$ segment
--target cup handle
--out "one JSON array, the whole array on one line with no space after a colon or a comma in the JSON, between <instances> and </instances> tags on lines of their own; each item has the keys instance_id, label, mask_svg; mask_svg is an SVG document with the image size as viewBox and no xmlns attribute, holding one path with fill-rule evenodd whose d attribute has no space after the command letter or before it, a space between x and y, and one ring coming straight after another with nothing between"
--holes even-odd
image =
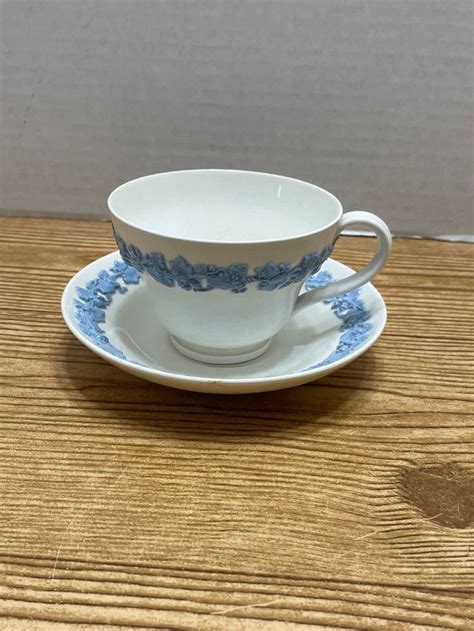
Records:
<instances>
[{"instance_id":1,"label":"cup handle","mask_svg":"<svg viewBox=\"0 0 474 631\"><path fill-rule=\"evenodd\" d=\"M390 230L384 221L372 213L361 211L353 211L344 214L340 220L338 235L343 230L349 227L365 227L374 232L378 240L377 250L373 258L363 270L357 272L350 276L320 288L311 289L298 297L295 306L293 314L310 305L351 291L370 281L384 266L390 254L392 242Z\"/></svg>"}]
</instances>

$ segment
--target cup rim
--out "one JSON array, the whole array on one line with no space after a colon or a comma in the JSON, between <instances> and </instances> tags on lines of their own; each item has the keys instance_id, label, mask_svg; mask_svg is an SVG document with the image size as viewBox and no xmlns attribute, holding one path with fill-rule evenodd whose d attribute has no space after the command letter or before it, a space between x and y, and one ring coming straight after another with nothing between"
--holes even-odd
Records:
<instances>
[{"instance_id":1,"label":"cup rim","mask_svg":"<svg viewBox=\"0 0 474 631\"><path fill-rule=\"evenodd\" d=\"M121 184L110 193L107 199L108 208L112 216L127 226L152 236L193 244L226 245L238 246L264 244L287 242L302 239L319 233L337 224L340 220L343 214L342 204L336 196L324 188L297 178L267 172L233 169L207 168L209 169L188 169L160 172L138 177ZM161 232L148 229L122 217L113 207L113 198L121 191L130 185L142 180L148 180L171 174L202 173L236 173L263 176L294 182L324 194L336 203L338 210L336 218L317 229L284 237L269 239L241 240L196 239L167 234Z\"/></svg>"}]
</instances>

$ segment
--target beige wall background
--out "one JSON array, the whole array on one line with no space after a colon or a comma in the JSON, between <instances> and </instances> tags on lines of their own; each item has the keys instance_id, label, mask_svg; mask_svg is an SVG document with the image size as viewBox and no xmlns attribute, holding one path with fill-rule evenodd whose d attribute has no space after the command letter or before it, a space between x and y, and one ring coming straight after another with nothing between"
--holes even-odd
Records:
<instances>
[{"instance_id":1,"label":"beige wall background","mask_svg":"<svg viewBox=\"0 0 474 631\"><path fill-rule=\"evenodd\" d=\"M25 0L0 1L1 66L0 95L0 213L106 218L106 196L120 182L153 172L186 168L219 167L271 171L307 180L334 191L347 209L370 209L385 218L396 233L420 235L468 234L473 232L472 182L473 176L472 103L473 1L467 0Z\"/></svg>"}]
</instances>

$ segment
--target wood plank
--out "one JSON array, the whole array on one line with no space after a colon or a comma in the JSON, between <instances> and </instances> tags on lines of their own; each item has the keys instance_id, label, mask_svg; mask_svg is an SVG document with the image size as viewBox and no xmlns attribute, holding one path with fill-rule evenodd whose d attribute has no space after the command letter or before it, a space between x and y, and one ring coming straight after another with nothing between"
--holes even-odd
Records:
<instances>
[{"instance_id":1,"label":"wood plank","mask_svg":"<svg viewBox=\"0 0 474 631\"><path fill-rule=\"evenodd\" d=\"M325 379L298 388L259 395L222 396L180 392L143 381L115 369L80 345L67 330L58 311L63 285L79 267L115 248L108 223L0 218L0 563L5 581L0 587L0 629L97 628L247 629L345 628L370 629L472 628L474 624L474 481L472 245L396 239L390 263L376 281L389 307L389 324L380 341L359 360ZM342 238L335 255L357 268L369 257L373 239Z\"/></svg>"}]
</instances>

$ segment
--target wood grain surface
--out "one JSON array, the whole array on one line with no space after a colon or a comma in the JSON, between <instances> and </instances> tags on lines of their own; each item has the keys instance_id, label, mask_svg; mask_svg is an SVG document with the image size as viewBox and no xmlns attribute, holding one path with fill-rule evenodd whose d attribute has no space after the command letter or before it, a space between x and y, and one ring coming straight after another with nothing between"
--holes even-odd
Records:
<instances>
[{"instance_id":1,"label":"wood grain surface","mask_svg":"<svg viewBox=\"0 0 474 631\"><path fill-rule=\"evenodd\" d=\"M80 267L115 248L109 223L5 218L0 220L0 629L29 630L84 628L242 630L333 628L360 629L474 629L474 583L473 250L472 245L396 239L391 261L375 282L387 301L389 320L385 334L363 357L326 379L293 389L257 395L224 396L190 393L161 387L120 372L86 349L70 334L62 320L59 305L64 284ZM375 244L371 238L342 238L334 255L354 267L363 265Z\"/></svg>"}]
</instances>

